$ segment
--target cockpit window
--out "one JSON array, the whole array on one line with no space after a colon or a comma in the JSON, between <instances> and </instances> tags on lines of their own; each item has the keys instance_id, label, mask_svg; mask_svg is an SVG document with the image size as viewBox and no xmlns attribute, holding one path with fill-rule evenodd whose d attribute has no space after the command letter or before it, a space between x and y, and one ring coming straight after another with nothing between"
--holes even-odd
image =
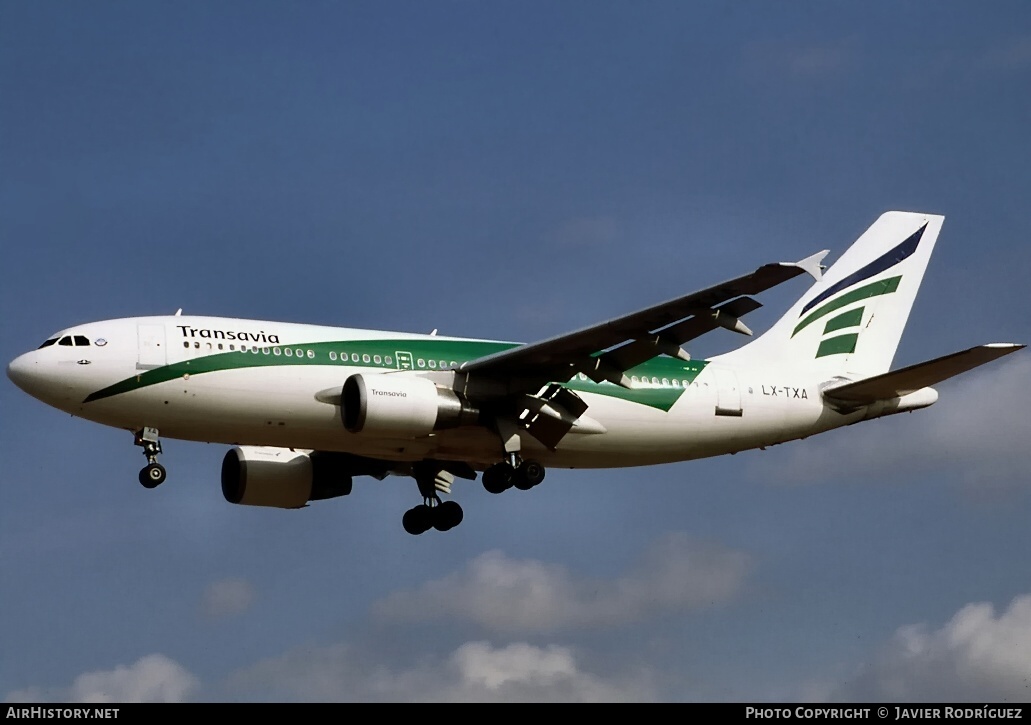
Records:
<instances>
[{"instance_id":1,"label":"cockpit window","mask_svg":"<svg viewBox=\"0 0 1031 725\"><path fill-rule=\"evenodd\" d=\"M76 346L89 346L90 344L89 340L86 336L80 335L76 335L74 338L74 342Z\"/></svg>"},{"instance_id":2,"label":"cockpit window","mask_svg":"<svg viewBox=\"0 0 1031 725\"><path fill-rule=\"evenodd\" d=\"M53 345L59 340L56 336L52 338L48 339L37 348L40 349Z\"/></svg>"},{"instance_id":3,"label":"cockpit window","mask_svg":"<svg viewBox=\"0 0 1031 725\"><path fill-rule=\"evenodd\" d=\"M73 346L73 339L69 336L64 336L57 342L61 346Z\"/></svg>"}]
</instances>

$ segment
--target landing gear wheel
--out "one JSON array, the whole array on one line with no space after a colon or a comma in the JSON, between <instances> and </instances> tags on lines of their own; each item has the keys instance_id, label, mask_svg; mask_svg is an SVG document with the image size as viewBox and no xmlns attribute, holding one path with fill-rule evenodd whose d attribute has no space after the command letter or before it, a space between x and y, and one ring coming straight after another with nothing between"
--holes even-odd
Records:
<instances>
[{"instance_id":1,"label":"landing gear wheel","mask_svg":"<svg viewBox=\"0 0 1031 725\"><path fill-rule=\"evenodd\" d=\"M544 479L545 471L544 467L536 461L528 460L521 463L515 470L512 477L515 487L521 490L525 491L529 490L540 483Z\"/></svg>"},{"instance_id":2,"label":"landing gear wheel","mask_svg":"<svg viewBox=\"0 0 1031 725\"><path fill-rule=\"evenodd\" d=\"M403 517L402 523L406 532L413 535L419 535L427 531L433 524L433 510L428 506L423 504L414 507L406 512Z\"/></svg>"},{"instance_id":3,"label":"landing gear wheel","mask_svg":"<svg viewBox=\"0 0 1031 725\"><path fill-rule=\"evenodd\" d=\"M482 475L482 484L489 493L496 494L500 494L512 487L513 483L513 469L506 463L500 463L487 468Z\"/></svg>"},{"instance_id":4,"label":"landing gear wheel","mask_svg":"<svg viewBox=\"0 0 1031 725\"><path fill-rule=\"evenodd\" d=\"M157 463L150 463L139 472L139 481L145 488L152 489L156 487L165 481L167 476L165 468L161 465Z\"/></svg>"},{"instance_id":5,"label":"landing gear wheel","mask_svg":"<svg viewBox=\"0 0 1031 725\"><path fill-rule=\"evenodd\" d=\"M461 523L464 517L463 511L461 507L457 502L451 501L446 501L433 509L433 528L442 532L447 531Z\"/></svg>"}]
</instances>

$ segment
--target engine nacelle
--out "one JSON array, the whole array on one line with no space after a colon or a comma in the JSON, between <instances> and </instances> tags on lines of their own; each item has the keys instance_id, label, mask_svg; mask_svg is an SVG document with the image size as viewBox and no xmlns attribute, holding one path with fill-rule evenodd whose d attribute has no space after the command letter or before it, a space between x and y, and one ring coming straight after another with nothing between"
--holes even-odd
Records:
<instances>
[{"instance_id":1,"label":"engine nacelle","mask_svg":"<svg viewBox=\"0 0 1031 725\"><path fill-rule=\"evenodd\" d=\"M221 476L223 494L228 503L285 508L300 508L310 501L348 495L352 488L352 473L338 456L315 453L310 454L287 449L267 447L239 446L229 450L223 460Z\"/></svg>"},{"instance_id":2,"label":"engine nacelle","mask_svg":"<svg viewBox=\"0 0 1031 725\"><path fill-rule=\"evenodd\" d=\"M472 424L478 420L479 412L452 389L439 386L427 378L393 374L358 374L348 377L343 386L341 401L343 424L349 432L398 437L410 437L426 435L436 430Z\"/></svg>"}]
</instances>

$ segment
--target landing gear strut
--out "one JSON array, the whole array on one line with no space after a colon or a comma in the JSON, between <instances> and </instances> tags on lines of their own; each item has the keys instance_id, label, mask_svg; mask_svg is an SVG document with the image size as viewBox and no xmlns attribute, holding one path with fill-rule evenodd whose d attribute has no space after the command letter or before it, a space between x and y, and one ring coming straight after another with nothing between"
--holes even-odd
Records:
<instances>
[{"instance_id":1,"label":"landing gear strut","mask_svg":"<svg viewBox=\"0 0 1031 725\"><path fill-rule=\"evenodd\" d=\"M418 466L412 471L420 493L423 497L423 504L414 507L405 513L402 521L405 531L413 535L419 535L433 528L441 532L447 531L461 523L464 517L464 512L458 503L450 500L442 502L438 492L450 493L450 487L455 475L434 466Z\"/></svg>"},{"instance_id":2,"label":"landing gear strut","mask_svg":"<svg viewBox=\"0 0 1031 725\"><path fill-rule=\"evenodd\" d=\"M139 472L139 482L146 488L151 489L156 487L165 481L167 476L165 468L157 462L157 457L162 451L157 428L145 428L136 433L134 444L143 448L148 464Z\"/></svg>"}]
</instances>

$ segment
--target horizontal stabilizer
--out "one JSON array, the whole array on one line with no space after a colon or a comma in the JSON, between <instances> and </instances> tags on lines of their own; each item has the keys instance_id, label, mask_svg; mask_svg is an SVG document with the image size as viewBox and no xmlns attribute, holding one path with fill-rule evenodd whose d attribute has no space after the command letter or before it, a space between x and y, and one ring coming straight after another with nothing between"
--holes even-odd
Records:
<instances>
[{"instance_id":1,"label":"horizontal stabilizer","mask_svg":"<svg viewBox=\"0 0 1031 725\"><path fill-rule=\"evenodd\" d=\"M1026 345L1007 343L993 343L972 348L891 372L824 390L823 395L830 400L843 403L864 404L900 397L930 386L1021 349Z\"/></svg>"}]
</instances>

